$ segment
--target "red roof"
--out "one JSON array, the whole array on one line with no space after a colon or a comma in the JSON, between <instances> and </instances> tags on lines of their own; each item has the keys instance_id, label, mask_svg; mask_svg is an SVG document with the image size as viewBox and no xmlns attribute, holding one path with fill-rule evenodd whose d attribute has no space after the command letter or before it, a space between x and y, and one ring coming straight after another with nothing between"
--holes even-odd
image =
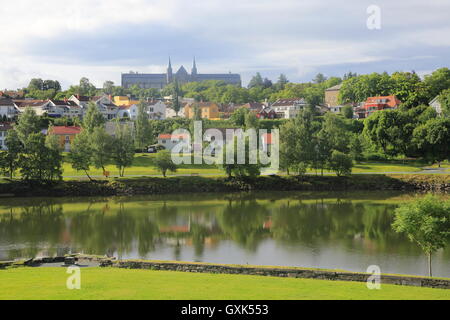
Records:
<instances>
[{"instance_id":1,"label":"red roof","mask_svg":"<svg viewBox=\"0 0 450 320\"><path fill-rule=\"evenodd\" d=\"M51 133L57 135L75 135L80 133L81 132L81 128L80 127L68 126L54 126Z\"/></svg>"},{"instance_id":2,"label":"red roof","mask_svg":"<svg viewBox=\"0 0 450 320\"><path fill-rule=\"evenodd\" d=\"M160 134L158 137L158 139L164 139L168 140L173 139L178 139L182 138L184 139L188 137L188 135L186 134L180 134L176 135L168 134Z\"/></svg>"},{"instance_id":3,"label":"red roof","mask_svg":"<svg viewBox=\"0 0 450 320\"><path fill-rule=\"evenodd\" d=\"M401 103L401 101L394 95L390 95L392 96L379 96L371 97L367 98L365 105L365 107L372 106L384 105L390 107L390 108L394 108L398 107Z\"/></svg>"}]
</instances>

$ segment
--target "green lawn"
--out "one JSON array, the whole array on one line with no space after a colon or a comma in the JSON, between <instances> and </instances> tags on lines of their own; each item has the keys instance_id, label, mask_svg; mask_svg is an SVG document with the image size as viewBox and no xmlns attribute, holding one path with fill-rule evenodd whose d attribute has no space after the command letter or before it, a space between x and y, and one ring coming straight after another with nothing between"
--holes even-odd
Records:
<instances>
[{"instance_id":1,"label":"green lawn","mask_svg":"<svg viewBox=\"0 0 450 320\"><path fill-rule=\"evenodd\" d=\"M81 290L67 290L66 283L68 275L65 268L17 268L0 271L0 300L7 299L169 299L179 299L183 300L196 299L204 300L213 299L237 299L241 300L256 299L290 300L305 299L436 299L450 300L450 290L388 285L382 285L381 290L368 290L365 283L269 277L238 275L208 274L141 270L133 270L110 268L81 268Z\"/></svg>"},{"instance_id":2,"label":"green lawn","mask_svg":"<svg viewBox=\"0 0 450 320\"><path fill-rule=\"evenodd\" d=\"M395 163L362 162L354 165L353 173L371 173L394 172L417 172L422 170L420 165L412 162L407 164ZM137 154L132 167L126 168L125 173L127 175L158 175L161 173L154 167L154 159L157 154ZM193 165L180 165L177 171L177 174L191 174L196 173L202 175L202 174L215 175L224 175L223 171L217 168L217 166L204 164L200 165L191 164ZM63 175L66 177L81 177L85 176L84 172L79 172L73 169L69 163L65 162L63 166ZM101 176L103 172L99 169L92 168L89 173L91 176ZM108 165L107 169L113 176L118 174L117 168L113 165ZM309 173L316 173L312 170L308 170Z\"/></svg>"},{"instance_id":3,"label":"green lawn","mask_svg":"<svg viewBox=\"0 0 450 320\"><path fill-rule=\"evenodd\" d=\"M154 161L156 154L136 154L132 167L126 168L125 175L161 175L160 171L155 168ZM212 174L223 175L223 172L215 166L203 164L201 165L196 165L180 165L177 170L176 174L189 174L196 173L201 174ZM66 177L86 176L84 172L74 170L68 161L63 163L63 175ZM101 169L90 168L89 174L93 176L102 176L103 173ZM115 165L108 165L106 169L112 175L118 175L119 173Z\"/></svg>"}]
</instances>

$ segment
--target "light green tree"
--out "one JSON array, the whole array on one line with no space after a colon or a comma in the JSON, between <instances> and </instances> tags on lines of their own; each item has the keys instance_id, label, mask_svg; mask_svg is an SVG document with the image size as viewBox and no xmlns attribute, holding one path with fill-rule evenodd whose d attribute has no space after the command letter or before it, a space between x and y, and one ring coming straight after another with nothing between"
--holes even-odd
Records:
<instances>
[{"instance_id":1,"label":"light green tree","mask_svg":"<svg viewBox=\"0 0 450 320\"><path fill-rule=\"evenodd\" d=\"M148 115L146 112L144 103L140 102L138 106L137 116L135 123L135 145L137 149L144 151L145 149L152 140L151 131Z\"/></svg>"},{"instance_id":2,"label":"light green tree","mask_svg":"<svg viewBox=\"0 0 450 320\"><path fill-rule=\"evenodd\" d=\"M111 159L111 152L113 145L113 138L108 134L104 128L100 127L95 127L93 131L90 135L90 142L92 150L92 164L97 168L101 168L105 173L106 171L105 167Z\"/></svg>"},{"instance_id":3,"label":"light green tree","mask_svg":"<svg viewBox=\"0 0 450 320\"><path fill-rule=\"evenodd\" d=\"M331 155L331 157L329 161L329 168L336 173L337 177L338 176L350 175L352 170L353 163L352 162L352 158L348 155L336 150L334 150Z\"/></svg>"},{"instance_id":4,"label":"light green tree","mask_svg":"<svg viewBox=\"0 0 450 320\"><path fill-rule=\"evenodd\" d=\"M99 110L97 106L94 102L89 102L87 111L84 117L83 122L83 129L86 130L89 134L93 133L94 129L97 127L103 127L106 121L104 117Z\"/></svg>"},{"instance_id":5,"label":"light green tree","mask_svg":"<svg viewBox=\"0 0 450 320\"><path fill-rule=\"evenodd\" d=\"M170 152L166 150L162 150L157 153L155 160L155 166L160 170L163 175L163 177L167 177L166 176L167 171L176 172L177 168L177 166L173 163Z\"/></svg>"},{"instance_id":6,"label":"light green tree","mask_svg":"<svg viewBox=\"0 0 450 320\"><path fill-rule=\"evenodd\" d=\"M132 131L129 125L116 123L116 127L115 136L113 140L112 151L112 159L119 171L119 175L122 177L124 176L125 168L132 165L135 153L134 144L134 140Z\"/></svg>"},{"instance_id":7,"label":"light green tree","mask_svg":"<svg viewBox=\"0 0 450 320\"><path fill-rule=\"evenodd\" d=\"M393 226L394 230L401 233L405 233L411 241L416 242L428 256L429 276L432 276L432 254L438 250L445 247L450 239L450 201L444 201L433 195L429 195L424 198L408 203L405 203L395 210L395 216Z\"/></svg>"},{"instance_id":8,"label":"light green tree","mask_svg":"<svg viewBox=\"0 0 450 320\"><path fill-rule=\"evenodd\" d=\"M24 145L30 135L34 133L39 133L41 129L40 124L40 120L35 111L31 107L27 107L23 113L19 117L18 123L15 127L18 137Z\"/></svg>"},{"instance_id":9,"label":"light green tree","mask_svg":"<svg viewBox=\"0 0 450 320\"><path fill-rule=\"evenodd\" d=\"M68 156L69 161L74 169L78 171L84 171L91 182L93 180L89 174L90 167L92 164L92 149L91 142L88 131L84 130L75 137L71 145L71 151Z\"/></svg>"},{"instance_id":10,"label":"light green tree","mask_svg":"<svg viewBox=\"0 0 450 320\"><path fill-rule=\"evenodd\" d=\"M16 130L11 130L7 132L6 142L7 150L0 154L0 161L2 172L7 173L11 180L14 176L14 172L18 169L19 165L19 161L20 155L23 151L23 146L19 138Z\"/></svg>"}]
</instances>

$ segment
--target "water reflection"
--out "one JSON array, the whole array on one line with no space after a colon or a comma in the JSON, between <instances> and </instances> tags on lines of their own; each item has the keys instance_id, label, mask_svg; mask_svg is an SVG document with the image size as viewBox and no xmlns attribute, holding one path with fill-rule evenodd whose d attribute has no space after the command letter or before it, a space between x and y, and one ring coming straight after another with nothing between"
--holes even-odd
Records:
<instances>
[{"instance_id":1,"label":"water reflection","mask_svg":"<svg viewBox=\"0 0 450 320\"><path fill-rule=\"evenodd\" d=\"M80 252L113 256L124 258L165 259L227 263L301 266L365 271L368 265L379 264L384 272L418 274L427 274L426 260L419 249L404 237L392 231L391 227L393 211L399 202L408 200L408 195L389 196L379 193L346 195L342 194L262 193L256 194L171 196L165 197L144 197L76 199L16 199L0 201L0 260ZM448 249L437 253L434 259L434 267L437 276L450 276L450 254Z\"/></svg>"}]
</instances>

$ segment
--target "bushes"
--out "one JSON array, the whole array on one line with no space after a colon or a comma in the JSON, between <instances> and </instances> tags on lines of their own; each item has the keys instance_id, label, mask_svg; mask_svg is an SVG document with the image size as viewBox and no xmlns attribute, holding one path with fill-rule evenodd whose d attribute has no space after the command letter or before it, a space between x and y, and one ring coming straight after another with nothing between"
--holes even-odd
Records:
<instances>
[{"instance_id":1,"label":"bushes","mask_svg":"<svg viewBox=\"0 0 450 320\"><path fill-rule=\"evenodd\" d=\"M334 171L335 172L337 176L350 175L352 170L353 163L352 162L352 158L348 155L338 151L334 150L332 153L331 158L329 162L330 169Z\"/></svg>"}]
</instances>

